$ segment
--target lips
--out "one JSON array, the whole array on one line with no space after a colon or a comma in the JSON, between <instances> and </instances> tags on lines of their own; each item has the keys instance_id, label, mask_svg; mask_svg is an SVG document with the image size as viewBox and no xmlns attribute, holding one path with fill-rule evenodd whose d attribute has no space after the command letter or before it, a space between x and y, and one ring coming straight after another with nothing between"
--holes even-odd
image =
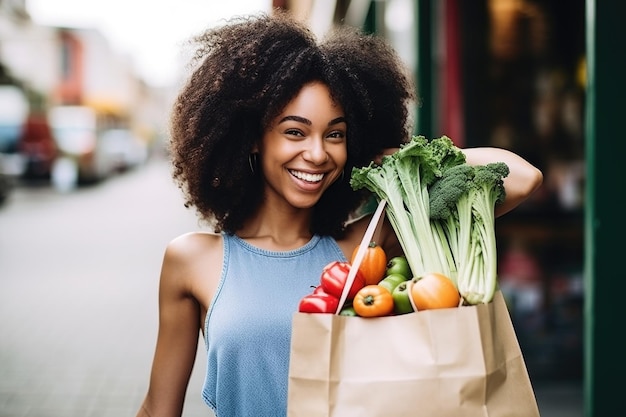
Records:
<instances>
[{"instance_id":1,"label":"lips","mask_svg":"<svg viewBox=\"0 0 626 417\"><path fill-rule=\"evenodd\" d=\"M290 170L288 171L295 177L303 181L314 183L320 182L324 177L324 173L314 173L316 174L304 172L300 171Z\"/></svg>"}]
</instances>

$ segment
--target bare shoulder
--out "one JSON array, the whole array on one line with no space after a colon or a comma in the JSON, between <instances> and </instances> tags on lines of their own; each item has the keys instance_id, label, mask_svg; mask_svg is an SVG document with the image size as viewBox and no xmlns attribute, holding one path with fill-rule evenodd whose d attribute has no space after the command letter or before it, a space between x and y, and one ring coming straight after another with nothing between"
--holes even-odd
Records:
<instances>
[{"instance_id":1,"label":"bare shoulder","mask_svg":"<svg viewBox=\"0 0 626 417\"><path fill-rule=\"evenodd\" d=\"M198 300L209 301L219 281L222 268L223 256L223 245L221 235L207 232L191 232L179 236L170 241L165 250L161 275L161 280L164 285L173 285L183 292L191 295Z\"/></svg>"},{"instance_id":2,"label":"bare shoulder","mask_svg":"<svg viewBox=\"0 0 626 417\"><path fill-rule=\"evenodd\" d=\"M222 244L222 237L218 234L206 232L191 232L179 236L170 241L166 248L166 257L172 258L173 261L192 262L200 255L207 256L219 251L221 256Z\"/></svg>"}]
</instances>

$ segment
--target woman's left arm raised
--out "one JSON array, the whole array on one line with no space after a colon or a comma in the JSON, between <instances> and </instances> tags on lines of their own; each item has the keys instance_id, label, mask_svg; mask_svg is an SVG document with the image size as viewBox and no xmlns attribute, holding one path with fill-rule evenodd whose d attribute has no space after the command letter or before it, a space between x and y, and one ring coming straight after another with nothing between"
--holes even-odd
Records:
<instances>
[{"instance_id":1,"label":"woman's left arm raised","mask_svg":"<svg viewBox=\"0 0 626 417\"><path fill-rule=\"evenodd\" d=\"M543 181L543 175L541 171L520 156L510 151L501 148L487 147L482 147L478 148L466 148L462 149L466 156L467 163L474 165L483 165L494 162L505 162L509 168L510 172L504 180L506 195L505 201L495 207L495 215L500 216L512 210L524 201L535 191L539 188Z\"/></svg>"}]
</instances>

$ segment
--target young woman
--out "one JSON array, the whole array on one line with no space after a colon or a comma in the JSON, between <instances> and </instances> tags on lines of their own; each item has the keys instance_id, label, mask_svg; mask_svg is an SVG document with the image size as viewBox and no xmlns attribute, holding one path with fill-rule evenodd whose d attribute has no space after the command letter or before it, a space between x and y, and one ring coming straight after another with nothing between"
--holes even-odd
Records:
<instances>
[{"instance_id":1,"label":"young woman","mask_svg":"<svg viewBox=\"0 0 626 417\"><path fill-rule=\"evenodd\" d=\"M175 178L183 191L188 205L213 227L214 233L194 232L176 238L166 248L160 280L160 324L149 389L138 416L181 416L185 393L194 362L199 330L204 336L208 357L203 399L218 417L278 417L286 415L291 320L300 300L318 283L322 267L334 260L347 260L363 236L369 217L348 223L351 214L365 201L366 193L353 191L348 183L352 167L365 165L405 143L412 133L407 114L415 90L396 53L384 41L348 28L338 29L319 43L305 26L282 14L238 19L199 35L198 63L175 103L171 123L171 147ZM506 162L511 171L505 182L507 197L499 213L512 209L530 195L543 180L540 172L521 158L503 149L466 149L469 163ZM379 242L390 257L403 253L390 226L386 224Z\"/></svg>"}]
</instances>

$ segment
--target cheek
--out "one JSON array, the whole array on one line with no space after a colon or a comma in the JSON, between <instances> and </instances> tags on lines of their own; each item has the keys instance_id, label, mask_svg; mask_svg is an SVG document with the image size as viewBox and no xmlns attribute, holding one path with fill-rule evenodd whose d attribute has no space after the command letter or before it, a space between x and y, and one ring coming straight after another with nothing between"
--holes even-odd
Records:
<instances>
[{"instance_id":1,"label":"cheek","mask_svg":"<svg viewBox=\"0 0 626 417\"><path fill-rule=\"evenodd\" d=\"M261 150L263 157L263 162L264 168L270 168L276 165L282 165L287 161L293 159L299 152L297 148L292 143L284 141L272 141L268 143L265 143Z\"/></svg>"},{"instance_id":2,"label":"cheek","mask_svg":"<svg viewBox=\"0 0 626 417\"><path fill-rule=\"evenodd\" d=\"M342 169L345 169L347 161L347 153L340 162L339 165L340 167L341 165Z\"/></svg>"},{"instance_id":3,"label":"cheek","mask_svg":"<svg viewBox=\"0 0 626 417\"><path fill-rule=\"evenodd\" d=\"M342 167L345 166L347 159L348 155L347 154L347 147L345 144L341 146L337 146L337 148L332 150L332 155L333 159L337 165Z\"/></svg>"}]
</instances>

